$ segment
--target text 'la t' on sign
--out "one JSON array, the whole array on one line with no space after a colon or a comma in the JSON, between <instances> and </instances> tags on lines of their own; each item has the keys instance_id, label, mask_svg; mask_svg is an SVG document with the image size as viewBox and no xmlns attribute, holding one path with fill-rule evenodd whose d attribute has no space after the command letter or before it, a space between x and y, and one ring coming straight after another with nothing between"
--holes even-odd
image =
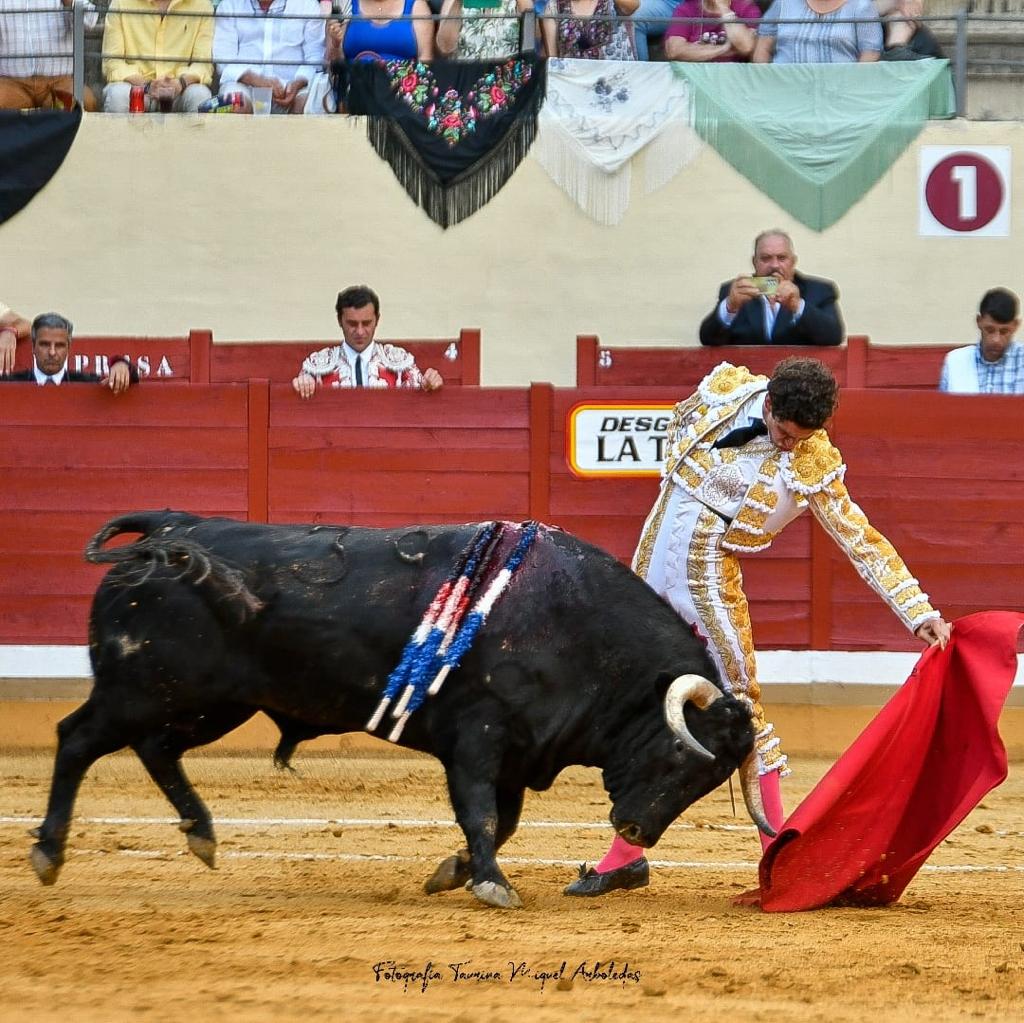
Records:
<instances>
[{"instance_id":1,"label":"text 'la t' on sign","mask_svg":"<svg viewBox=\"0 0 1024 1023\"><path fill-rule=\"evenodd\" d=\"M670 402L630 403L601 403L579 403L569 410L566 433L566 458L571 471L578 477L639 477L658 476L664 459L668 425L675 404Z\"/></svg>"}]
</instances>

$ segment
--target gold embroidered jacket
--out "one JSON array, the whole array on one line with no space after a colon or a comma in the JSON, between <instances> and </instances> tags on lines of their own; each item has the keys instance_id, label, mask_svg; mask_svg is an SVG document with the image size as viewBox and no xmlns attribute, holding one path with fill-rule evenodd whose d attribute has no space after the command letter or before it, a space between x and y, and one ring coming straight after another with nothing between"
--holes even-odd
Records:
<instances>
[{"instance_id":1,"label":"gold embroidered jacket","mask_svg":"<svg viewBox=\"0 0 1024 1023\"><path fill-rule=\"evenodd\" d=\"M938 615L890 542L870 524L863 512L851 499L843 482L846 469L841 455L822 428L788 452L767 445L753 482L745 490L721 540L722 547L737 552L767 549L782 529L808 507L822 527L839 545L864 581L880 595L910 631ZM735 455L735 449L715 450L714 443L732 429L734 419L744 404L767 391L768 377L754 375L745 368L723 363L705 377L694 394L677 405L669 425L663 485L677 484L697 496Z\"/></svg>"}]
</instances>

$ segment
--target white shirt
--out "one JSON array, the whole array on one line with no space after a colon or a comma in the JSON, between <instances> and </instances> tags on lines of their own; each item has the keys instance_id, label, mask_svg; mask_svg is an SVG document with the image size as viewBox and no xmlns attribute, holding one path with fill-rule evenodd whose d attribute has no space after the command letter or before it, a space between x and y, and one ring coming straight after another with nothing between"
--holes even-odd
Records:
<instances>
[{"instance_id":1,"label":"white shirt","mask_svg":"<svg viewBox=\"0 0 1024 1023\"><path fill-rule=\"evenodd\" d=\"M355 387L356 375L356 358L361 356L362 364L362 383L365 388L369 382L368 372L370 363L375 354L376 342L372 341L362 352L358 353L343 341L340 347L342 356L349 365L351 372L351 379Z\"/></svg>"},{"instance_id":2,"label":"white shirt","mask_svg":"<svg viewBox=\"0 0 1024 1023\"><path fill-rule=\"evenodd\" d=\"M51 376L41 371L37 364L33 361L33 369L36 382L40 386L46 385L48 381L52 380L55 385L61 385L66 374L66 362L59 372Z\"/></svg>"},{"instance_id":3,"label":"white shirt","mask_svg":"<svg viewBox=\"0 0 1024 1023\"><path fill-rule=\"evenodd\" d=\"M220 71L221 87L236 81L247 71L289 83L296 78L303 78L308 84L323 67L325 56L325 21L319 18L320 8L317 0L274 0L265 14L255 0L222 0L217 6L213 42L213 57ZM311 16L309 20L273 17L284 14ZM274 64L269 61L294 61L294 64Z\"/></svg>"},{"instance_id":4,"label":"white shirt","mask_svg":"<svg viewBox=\"0 0 1024 1023\"><path fill-rule=\"evenodd\" d=\"M67 76L73 74L73 8L65 8L59 0L0 0L0 77L26 78L34 76L49 77ZM98 15L90 0L75 0L85 7L85 26L90 29L97 24ZM33 55L46 53L67 55L46 57ZM26 56L5 56L9 54L21 54ZM28 11L28 13L12 13L15 11Z\"/></svg>"}]
</instances>

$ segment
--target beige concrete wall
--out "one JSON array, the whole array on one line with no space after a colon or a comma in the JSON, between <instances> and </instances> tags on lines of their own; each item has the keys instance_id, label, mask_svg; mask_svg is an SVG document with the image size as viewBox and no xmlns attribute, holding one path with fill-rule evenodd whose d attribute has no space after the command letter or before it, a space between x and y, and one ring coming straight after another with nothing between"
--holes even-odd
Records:
<instances>
[{"instance_id":1,"label":"beige concrete wall","mask_svg":"<svg viewBox=\"0 0 1024 1023\"><path fill-rule=\"evenodd\" d=\"M920 144L1005 144L1013 148L1013 194L1024 195L1024 127L1019 123L933 122L859 205L820 235L798 225L708 148L664 189L645 197L635 173L632 205L620 226L603 228L584 215L529 156L499 196L466 222L444 232L415 207L367 142L360 123L339 118L123 117L87 115L70 156L45 191L0 231L2 299L28 315L54 307L72 317L81 333L181 333L190 327L210 327L221 340L333 337L333 299L339 287L359 280L373 284L384 296L383 336L444 336L463 326L483 327L483 381L492 385L521 385L537 379L570 386L574 380L574 336L595 331L607 342L667 340L690 345L720 281L747 268L752 234L769 225L792 230L803 269L837 279L849 329L885 342L972 340L974 311L982 291L997 283L1024 290L1021 206L1015 203L1009 239L931 239L917 236L917 158Z\"/></svg>"}]
</instances>

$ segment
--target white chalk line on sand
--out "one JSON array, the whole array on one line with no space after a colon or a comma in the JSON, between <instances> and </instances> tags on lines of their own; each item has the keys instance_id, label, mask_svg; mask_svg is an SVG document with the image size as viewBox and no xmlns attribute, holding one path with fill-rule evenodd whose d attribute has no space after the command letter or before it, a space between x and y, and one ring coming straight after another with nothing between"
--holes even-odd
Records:
<instances>
[{"instance_id":1,"label":"white chalk line on sand","mask_svg":"<svg viewBox=\"0 0 1024 1023\"><path fill-rule=\"evenodd\" d=\"M218 850L218 859L305 862L437 863L437 856L380 854L298 852ZM757 871L757 861L689 861L650 859L651 866L659 869L724 870ZM948 865L925 865L920 868L921 872L943 874L1024 873L1024 866L999 864L983 865L970 864ZM120 849L113 850L70 848L70 854L85 856L103 856L116 855L139 859L163 860L190 855L186 849L173 851ZM577 867L580 861L576 859L506 856L499 855L498 860L504 865Z\"/></svg>"},{"instance_id":2,"label":"white chalk line on sand","mask_svg":"<svg viewBox=\"0 0 1024 1023\"><path fill-rule=\"evenodd\" d=\"M457 827L455 819L383 818L228 818L214 817L214 824L223 827L255 828L260 827L336 827L340 826L357 827L451 828ZM76 817L74 823L100 825L177 825L179 818L163 817ZM553 821L519 821L518 829L546 829L605 830L610 829L609 821L591 822ZM688 830L754 831L754 824L698 824L678 821L672 827ZM0 816L0 825L39 825L43 818L27 816Z\"/></svg>"},{"instance_id":3,"label":"white chalk line on sand","mask_svg":"<svg viewBox=\"0 0 1024 1023\"><path fill-rule=\"evenodd\" d=\"M273 827L368 827L424 828L457 828L455 819L393 818L223 818L215 817L212 822L218 827L250 828ZM80 825L131 826L176 826L180 819L169 817L88 817L74 818L74 823ZM547 820L519 821L517 829L609 830L611 825L606 821L586 822ZM697 823L677 821L671 826L673 830L739 832L751 832L755 830L754 824ZM36 826L42 823L42 817L26 815L0 816L0 826ZM1024 837L1024 832L993 828L991 834L996 837Z\"/></svg>"},{"instance_id":4,"label":"white chalk line on sand","mask_svg":"<svg viewBox=\"0 0 1024 1023\"><path fill-rule=\"evenodd\" d=\"M455 821L451 819L393 818L218 818L214 824L223 827L376 827L390 825L407 828L455 828ZM436 856L378 854L221 850L217 851L219 859L295 861L380 862L430 863L436 861ZM651 859L651 865L657 868L675 868L715 870L757 870L757 861L686 861ZM924 872L950 874L995 873L1024 873L1024 866L999 864L925 865L920 869ZM88 817L75 819L76 824L119 826L165 826L178 824L178 819L169 817ZM185 849L171 851L121 849L115 850L77 849L72 846L69 851L77 855L115 855L158 860L188 855ZM540 821L522 821L519 828L583 830L609 829L607 822ZM504 864L572 867L578 865L579 859L555 859L532 857L499 856ZM673 829L752 832L753 825L676 823ZM0 826L36 826L43 818L28 815L0 816ZM996 836L1019 835L1021 832L993 831Z\"/></svg>"}]
</instances>

